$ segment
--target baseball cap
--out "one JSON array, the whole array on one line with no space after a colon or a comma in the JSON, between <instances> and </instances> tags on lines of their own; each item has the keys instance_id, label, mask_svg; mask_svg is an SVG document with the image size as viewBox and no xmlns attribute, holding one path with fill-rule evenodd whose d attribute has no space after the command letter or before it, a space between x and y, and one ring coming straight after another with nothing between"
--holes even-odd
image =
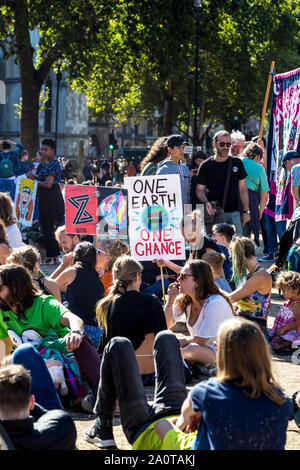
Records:
<instances>
[{"instance_id":1,"label":"baseball cap","mask_svg":"<svg viewBox=\"0 0 300 470\"><path fill-rule=\"evenodd\" d=\"M282 164L283 164L287 161L291 160L295 158L300 158L300 156L297 151L293 150L289 150L283 155Z\"/></svg>"},{"instance_id":2,"label":"baseball cap","mask_svg":"<svg viewBox=\"0 0 300 470\"><path fill-rule=\"evenodd\" d=\"M176 146L180 146L186 143L181 135L172 135L168 137L167 142L167 146L172 148Z\"/></svg>"}]
</instances>

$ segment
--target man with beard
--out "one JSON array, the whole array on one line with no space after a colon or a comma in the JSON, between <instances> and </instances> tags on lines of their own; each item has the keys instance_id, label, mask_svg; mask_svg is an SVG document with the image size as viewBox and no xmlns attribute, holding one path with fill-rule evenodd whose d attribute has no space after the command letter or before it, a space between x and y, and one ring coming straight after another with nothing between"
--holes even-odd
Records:
<instances>
[{"instance_id":1,"label":"man with beard","mask_svg":"<svg viewBox=\"0 0 300 470\"><path fill-rule=\"evenodd\" d=\"M200 165L197 176L197 180L196 193L199 200L204 203L206 211L206 218L205 222L207 234L211 236L212 227L214 224L224 222L234 225L236 229L236 233L242 235L242 225L246 224L250 219L248 191L246 184L246 178L247 174L240 158L229 155L231 144L231 136L227 131L223 130L216 133L213 140L213 145L216 151L215 155L206 160ZM227 194L225 199L224 195L227 182ZM241 216L240 212L242 212L242 222Z\"/></svg>"},{"instance_id":2,"label":"man with beard","mask_svg":"<svg viewBox=\"0 0 300 470\"><path fill-rule=\"evenodd\" d=\"M65 230L65 225L58 227L55 233L55 237L61 249L65 254L63 255L61 264L58 267L50 276L51 279L56 279L66 268L70 267L73 263L73 251L76 245L82 241L81 235L73 234L67 234Z\"/></svg>"}]
</instances>

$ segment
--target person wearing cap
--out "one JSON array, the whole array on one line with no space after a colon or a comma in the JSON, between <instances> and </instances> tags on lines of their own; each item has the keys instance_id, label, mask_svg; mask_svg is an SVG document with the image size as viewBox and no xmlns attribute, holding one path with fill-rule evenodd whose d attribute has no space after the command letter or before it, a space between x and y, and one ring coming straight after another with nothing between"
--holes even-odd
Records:
<instances>
[{"instance_id":1,"label":"person wearing cap","mask_svg":"<svg viewBox=\"0 0 300 470\"><path fill-rule=\"evenodd\" d=\"M300 197L299 191L300 181L300 153L294 150L290 150L284 154L283 158L282 163L285 167L291 174L291 192L294 198L296 207L300 206L299 205Z\"/></svg>"},{"instance_id":2,"label":"person wearing cap","mask_svg":"<svg viewBox=\"0 0 300 470\"><path fill-rule=\"evenodd\" d=\"M190 175L188 166L184 162L184 147L186 143L181 135L172 135L167 138L168 157L164 160L158 164L157 168L156 175L179 174L181 183L182 202L183 206L190 203Z\"/></svg>"}]
</instances>

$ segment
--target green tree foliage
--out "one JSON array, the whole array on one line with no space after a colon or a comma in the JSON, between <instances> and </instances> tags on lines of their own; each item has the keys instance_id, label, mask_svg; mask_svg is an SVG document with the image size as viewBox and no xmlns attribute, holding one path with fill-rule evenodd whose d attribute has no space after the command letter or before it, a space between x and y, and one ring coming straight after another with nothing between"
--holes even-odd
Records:
<instances>
[{"instance_id":1,"label":"green tree foliage","mask_svg":"<svg viewBox=\"0 0 300 470\"><path fill-rule=\"evenodd\" d=\"M99 43L100 32L102 41L105 36L107 18L110 14L110 6L113 1L87 0L50 0L46 2L42 0L2 0L0 4L0 35L1 45L4 55L4 59L12 55L16 55L20 70L22 100L21 123L21 141L33 156L39 146L38 123L39 99L42 86L51 68L56 65L58 58L64 59L71 68L73 62L82 64L81 73L85 70L84 65L95 43ZM38 29L40 37L38 47L36 51L32 48L30 32Z\"/></svg>"},{"instance_id":2,"label":"green tree foliage","mask_svg":"<svg viewBox=\"0 0 300 470\"><path fill-rule=\"evenodd\" d=\"M109 27L109 41L105 46L105 54L102 47L95 51L95 62L92 70L83 77L74 68L74 86L87 93L90 104L96 112L104 113L123 123L130 116L137 117L150 114L156 109L162 112L162 134L170 133L172 125L177 124L184 132L193 121L196 13L191 0L119 0L113 9ZM204 137L203 124L218 121L231 128L234 115L241 120L253 114L260 117L271 61L275 59L277 71L287 71L299 65L299 52L296 38L298 30L297 17L297 3L289 0L204 0L200 11L199 58L199 140Z\"/></svg>"}]
</instances>

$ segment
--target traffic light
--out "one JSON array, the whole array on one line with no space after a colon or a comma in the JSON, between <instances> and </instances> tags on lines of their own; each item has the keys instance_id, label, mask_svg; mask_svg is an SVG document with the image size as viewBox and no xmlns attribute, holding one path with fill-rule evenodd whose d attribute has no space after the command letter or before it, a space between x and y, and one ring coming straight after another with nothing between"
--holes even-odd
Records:
<instances>
[{"instance_id":1,"label":"traffic light","mask_svg":"<svg viewBox=\"0 0 300 470\"><path fill-rule=\"evenodd\" d=\"M113 132L109 134L109 149L112 150L117 149L118 147L117 141L114 136L114 133Z\"/></svg>"}]
</instances>

